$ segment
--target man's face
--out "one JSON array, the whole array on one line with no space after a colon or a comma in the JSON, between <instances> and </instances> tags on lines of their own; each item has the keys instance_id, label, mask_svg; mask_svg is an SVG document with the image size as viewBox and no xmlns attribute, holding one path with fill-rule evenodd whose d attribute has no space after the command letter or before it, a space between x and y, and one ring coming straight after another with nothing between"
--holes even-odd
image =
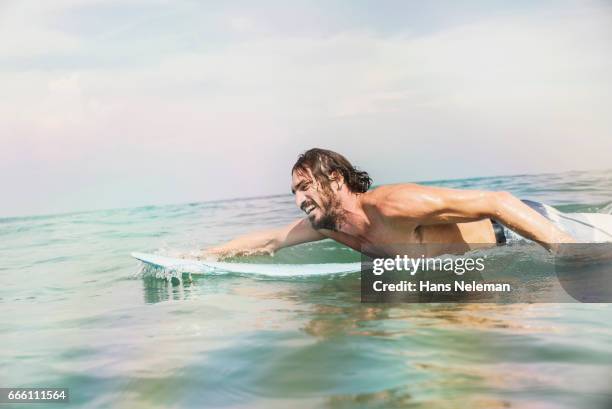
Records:
<instances>
[{"instance_id":1,"label":"man's face","mask_svg":"<svg viewBox=\"0 0 612 409\"><path fill-rule=\"evenodd\" d=\"M322 229L337 230L338 226L339 216L341 213L341 207L330 186L319 183L313 176L309 169L305 171L295 171L292 175L292 191L295 195L296 206L306 213L312 225L315 229Z\"/></svg>"}]
</instances>

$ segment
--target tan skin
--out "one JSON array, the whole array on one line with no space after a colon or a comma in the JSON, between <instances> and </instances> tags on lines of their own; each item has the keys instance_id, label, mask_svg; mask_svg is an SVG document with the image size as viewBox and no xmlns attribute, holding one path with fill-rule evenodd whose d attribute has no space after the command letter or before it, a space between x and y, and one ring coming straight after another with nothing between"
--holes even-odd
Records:
<instances>
[{"instance_id":1,"label":"tan skin","mask_svg":"<svg viewBox=\"0 0 612 409\"><path fill-rule=\"evenodd\" d=\"M242 236L223 245L208 249L206 253L221 256L245 255L263 253L273 254L278 249L298 244L330 238L351 248L371 254L390 256L407 254L411 245L440 243L435 252L444 253L446 243L456 249L458 243L464 252L474 247L470 243L495 244L496 240L490 219L495 219L522 236L539 243L552 252L557 250L558 244L575 241L544 217L507 192L496 192L472 190L462 190L423 186L416 184L401 184L382 186L364 193L354 193L347 187L341 175L334 173L330 175L327 189L309 171L292 173L292 188L297 206L306 212L307 216L281 228L267 230ZM313 227L312 221L320 220L328 208L335 207L342 215L341 220L335 230Z\"/></svg>"}]
</instances>

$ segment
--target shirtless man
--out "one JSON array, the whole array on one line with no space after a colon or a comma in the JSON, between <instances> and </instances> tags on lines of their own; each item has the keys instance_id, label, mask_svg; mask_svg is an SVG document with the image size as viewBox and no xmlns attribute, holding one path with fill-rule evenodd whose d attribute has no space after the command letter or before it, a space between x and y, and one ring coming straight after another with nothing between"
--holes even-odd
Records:
<instances>
[{"instance_id":1,"label":"shirtless man","mask_svg":"<svg viewBox=\"0 0 612 409\"><path fill-rule=\"evenodd\" d=\"M300 155L292 170L292 189L296 204L307 216L281 228L272 229L241 236L223 245L208 249L207 253L222 256L242 255L263 253L272 254L278 249L303 243L330 238L356 250L372 255L393 256L407 253L410 245L436 243L437 253L444 253L444 243L453 246L462 245L466 252L472 243L493 245L506 240L499 235L502 225L552 251L561 243L571 243L575 240L534 209L507 192L460 190L409 184L388 185L369 190L372 181L366 172L360 171L341 155L332 151L315 148Z\"/></svg>"}]
</instances>

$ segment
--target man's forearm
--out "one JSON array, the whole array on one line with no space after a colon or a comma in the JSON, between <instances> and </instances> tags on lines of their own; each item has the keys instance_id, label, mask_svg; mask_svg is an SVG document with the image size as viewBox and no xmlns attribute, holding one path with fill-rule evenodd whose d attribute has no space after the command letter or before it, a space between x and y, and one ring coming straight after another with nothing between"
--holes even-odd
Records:
<instances>
[{"instance_id":1,"label":"man's forearm","mask_svg":"<svg viewBox=\"0 0 612 409\"><path fill-rule=\"evenodd\" d=\"M495 200L494 211L491 217L497 220L509 228L515 231L526 238L537 242L549 249L554 249L556 244L574 242L573 238L558 228L549 220L525 204L520 200L511 194L504 192L497 192Z\"/></svg>"},{"instance_id":2,"label":"man's forearm","mask_svg":"<svg viewBox=\"0 0 612 409\"><path fill-rule=\"evenodd\" d=\"M273 254L275 251L285 247L307 242L316 241L325 238L325 236L312 228L308 219L299 219L283 227L253 233L239 237L221 246L210 248L206 252L210 254L224 256L241 255L264 254Z\"/></svg>"},{"instance_id":3,"label":"man's forearm","mask_svg":"<svg viewBox=\"0 0 612 409\"><path fill-rule=\"evenodd\" d=\"M253 233L236 238L222 245L206 249L204 253L221 256L254 255L252 254L273 254L277 247L276 232L274 229L265 231Z\"/></svg>"}]
</instances>

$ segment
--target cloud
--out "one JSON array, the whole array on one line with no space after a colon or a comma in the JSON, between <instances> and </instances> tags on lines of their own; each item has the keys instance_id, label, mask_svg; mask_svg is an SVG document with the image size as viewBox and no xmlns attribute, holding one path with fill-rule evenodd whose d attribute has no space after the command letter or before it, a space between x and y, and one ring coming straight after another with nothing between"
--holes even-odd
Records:
<instances>
[{"instance_id":1,"label":"cloud","mask_svg":"<svg viewBox=\"0 0 612 409\"><path fill-rule=\"evenodd\" d=\"M4 27L4 37L13 37L12 44L0 50L0 59L48 57L47 64L0 70L0 139L5 147L0 150L0 166L6 176L29 164L49 170L48 175L76 188L97 183L108 191L108 203L134 204L157 201L155 193L138 192L126 200L126 189L112 186L149 178L160 180L159 190L173 193L171 201L189 200L272 193L286 190L284 174L299 151L315 144L335 148L372 170L380 182L414 179L608 166L612 125L607 110L611 103L610 14L594 6L490 18L421 35L408 32L383 33L362 26L318 36L280 35L262 26L263 22L231 10L214 14L221 21L215 34L202 34L198 27L172 27L183 34L173 37L162 31L151 42L175 41L177 46L163 52L139 47L141 25L130 25L130 30L108 28L117 34L110 39L65 33L57 29L58 10L17 7L11 13L32 19L31 29L15 23ZM83 207L99 206L85 197L70 198ZM44 182L44 177L29 181L25 175L21 185ZM185 47L186 33L193 33L192 46ZM73 2L64 2L63 10L77 7ZM584 156L575 156L577 139ZM120 59L126 49L132 52L132 58ZM71 207L71 203L58 201L58 208ZM231 32L260 34L233 37ZM406 152L410 153L410 167L406 166ZM20 208L16 193L13 208Z\"/></svg>"},{"instance_id":2,"label":"cloud","mask_svg":"<svg viewBox=\"0 0 612 409\"><path fill-rule=\"evenodd\" d=\"M0 44L0 58L21 57L32 57L42 55L50 56L63 54L77 49L80 43L77 37L68 35L60 30L48 27L49 11L33 2L12 2L4 4L0 14L0 36L2 40Z\"/></svg>"}]
</instances>

